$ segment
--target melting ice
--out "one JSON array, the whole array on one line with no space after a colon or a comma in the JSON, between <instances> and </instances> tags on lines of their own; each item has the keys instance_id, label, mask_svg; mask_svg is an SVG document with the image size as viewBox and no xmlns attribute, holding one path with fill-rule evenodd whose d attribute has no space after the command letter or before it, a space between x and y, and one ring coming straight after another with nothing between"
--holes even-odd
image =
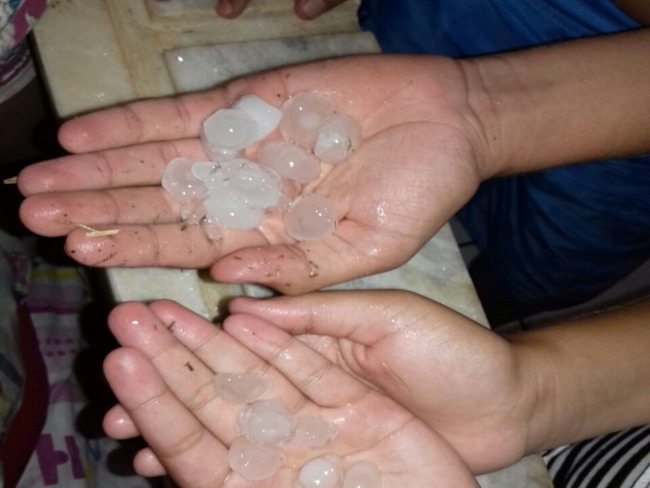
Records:
<instances>
[{"instance_id":1,"label":"melting ice","mask_svg":"<svg viewBox=\"0 0 650 488\"><path fill-rule=\"evenodd\" d=\"M301 92L287 99L280 110L259 97L251 94L244 95L229 108L217 110L204 121L200 134L203 148L210 161L203 161L182 157L176 158L169 162L162 178L163 188L182 205L181 217L191 223L200 222L232 229L246 230L258 227L269 211L278 209L285 210L286 199L282 195L283 179L305 184L315 181L320 177L322 163L337 164L346 159L350 153L356 150L361 141L361 128L349 115L337 113L327 97L315 92ZM315 194L305 194L288 208L285 223L288 234L296 240L324 239L335 230L337 217L335 208L326 198ZM221 235L212 230L209 235ZM266 139L274 133L276 138Z\"/></svg>"}]
</instances>

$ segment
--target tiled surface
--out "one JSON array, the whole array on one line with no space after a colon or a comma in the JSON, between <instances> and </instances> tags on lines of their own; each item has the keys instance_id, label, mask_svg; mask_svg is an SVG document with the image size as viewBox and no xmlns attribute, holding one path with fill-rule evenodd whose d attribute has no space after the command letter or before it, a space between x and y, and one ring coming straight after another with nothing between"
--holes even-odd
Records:
<instances>
[{"instance_id":1,"label":"tiled surface","mask_svg":"<svg viewBox=\"0 0 650 488\"><path fill-rule=\"evenodd\" d=\"M188 47L166 51L164 54L175 88L184 92L206 89L239 76L280 66L286 65L288 59L293 63L305 62L344 55L374 53L379 50L373 34L358 32L351 33L311 36L301 36L277 39L229 43L224 43L212 46Z\"/></svg>"}]
</instances>

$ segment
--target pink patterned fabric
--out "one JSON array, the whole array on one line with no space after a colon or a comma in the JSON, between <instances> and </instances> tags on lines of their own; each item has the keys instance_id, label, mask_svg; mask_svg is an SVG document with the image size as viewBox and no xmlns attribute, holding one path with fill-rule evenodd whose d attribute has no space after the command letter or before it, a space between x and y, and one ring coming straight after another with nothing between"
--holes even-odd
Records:
<instances>
[{"instance_id":1,"label":"pink patterned fabric","mask_svg":"<svg viewBox=\"0 0 650 488\"><path fill-rule=\"evenodd\" d=\"M47 8L47 0L10 0L0 2L0 94L5 93L5 97L0 97L0 102L23 87L16 84L25 84L27 70L33 70L30 54L26 39L33 26Z\"/></svg>"}]
</instances>

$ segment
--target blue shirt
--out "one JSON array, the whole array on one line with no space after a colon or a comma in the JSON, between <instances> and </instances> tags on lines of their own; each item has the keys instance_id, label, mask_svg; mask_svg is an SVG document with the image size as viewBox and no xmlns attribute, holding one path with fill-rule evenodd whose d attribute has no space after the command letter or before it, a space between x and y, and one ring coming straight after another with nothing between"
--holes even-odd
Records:
<instances>
[{"instance_id":1,"label":"blue shirt","mask_svg":"<svg viewBox=\"0 0 650 488\"><path fill-rule=\"evenodd\" d=\"M476 195L457 215L479 247L489 275L481 277L488 287L496 287L505 307L511 307L523 316L580 303L601 292L632 271L650 257L650 156L594 162L488 181L483 184ZM636 29L640 25L608 0L363 0L359 13L360 26L374 33L383 51L391 53L422 53L464 57L518 49L557 41Z\"/></svg>"}]
</instances>

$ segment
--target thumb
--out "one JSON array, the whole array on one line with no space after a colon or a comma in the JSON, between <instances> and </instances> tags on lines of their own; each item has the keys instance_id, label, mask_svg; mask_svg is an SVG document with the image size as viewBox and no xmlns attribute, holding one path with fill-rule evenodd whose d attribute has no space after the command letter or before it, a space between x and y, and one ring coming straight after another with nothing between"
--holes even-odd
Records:
<instances>
[{"instance_id":1,"label":"thumb","mask_svg":"<svg viewBox=\"0 0 650 488\"><path fill-rule=\"evenodd\" d=\"M344 338L360 344L370 346L398 329L403 329L406 321L410 323L419 315L414 315L413 311L419 308L415 302L424 301L431 303L423 297L406 291L364 290L366 291L322 291L293 297L285 296L262 299L256 299L248 297L236 297L229 304L230 313L244 313L256 316L265 320L293 335L312 334L329 336L335 338Z\"/></svg>"},{"instance_id":2,"label":"thumb","mask_svg":"<svg viewBox=\"0 0 650 488\"><path fill-rule=\"evenodd\" d=\"M347 0L295 0L295 11L299 18L307 20L315 19L324 13L345 2Z\"/></svg>"}]
</instances>

